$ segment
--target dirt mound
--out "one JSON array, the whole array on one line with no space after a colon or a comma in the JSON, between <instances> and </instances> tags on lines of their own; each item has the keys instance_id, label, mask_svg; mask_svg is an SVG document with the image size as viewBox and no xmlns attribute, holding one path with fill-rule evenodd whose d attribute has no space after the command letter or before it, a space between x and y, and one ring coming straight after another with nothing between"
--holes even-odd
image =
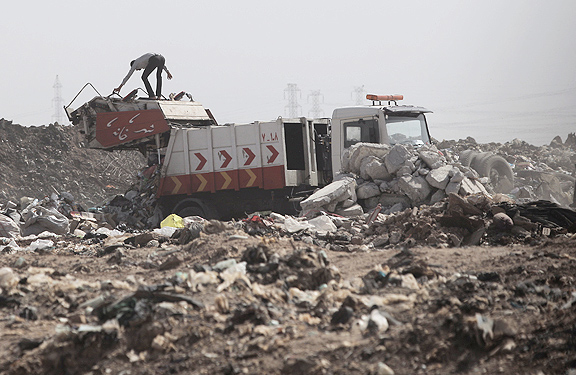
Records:
<instances>
[{"instance_id":1,"label":"dirt mound","mask_svg":"<svg viewBox=\"0 0 576 375\"><path fill-rule=\"evenodd\" d=\"M144 164L144 157L137 152L123 151L111 152L82 148L81 141L78 133L74 127L55 124L36 127L24 127L13 123L4 119L0 119L0 201L4 202L10 200L17 202L21 197L28 196L36 198L67 192L73 195L77 203L87 208L101 204L109 198L126 191L135 177L134 171L140 169Z\"/></svg>"}]
</instances>

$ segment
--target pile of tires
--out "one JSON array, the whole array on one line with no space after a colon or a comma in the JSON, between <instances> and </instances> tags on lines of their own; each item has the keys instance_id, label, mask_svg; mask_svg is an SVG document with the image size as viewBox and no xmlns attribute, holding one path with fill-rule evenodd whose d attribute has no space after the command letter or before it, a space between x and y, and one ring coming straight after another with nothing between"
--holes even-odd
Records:
<instances>
[{"instance_id":1,"label":"pile of tires","mask_svg":"<svg viewBox=\"0 0 576 375\"><path fill-rule=\"evenodd\" d=\"M507 194L514 188L514 174L510 165L503 157L494 154L490 152L479 152L471 150L466 150L460 153L459 161L462 165L473 169L482 177L488 177L494 190L493 192Z\"/></svg>"}]
</instances>

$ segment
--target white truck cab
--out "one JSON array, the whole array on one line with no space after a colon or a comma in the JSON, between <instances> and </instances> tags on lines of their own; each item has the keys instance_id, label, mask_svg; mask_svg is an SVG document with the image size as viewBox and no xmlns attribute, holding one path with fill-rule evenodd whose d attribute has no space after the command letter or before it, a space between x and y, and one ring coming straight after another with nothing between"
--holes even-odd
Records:
<instances>
[{"instance_id":1,"label":"white truck cab","mask_svg":"<svg viewBox=\"0 0 576 375\"><path fill-rule=\"evenodd\" d=\"M341 158L344 151L354 144L360 142L385 144L389 145L402 144L409 144L417 147L421 145L430 143L430 137L426 120L424 113L432 112L426 108L407 105L397 105L396 101L404 99L402 95L377 95L367 94L367 99L372 101L374 105L337 108L333 112L331 121L332 151L332 171L335 176L341 170ZM388 101L387 105L382 105L382 101Z\"/></svg>"}]
</instances>

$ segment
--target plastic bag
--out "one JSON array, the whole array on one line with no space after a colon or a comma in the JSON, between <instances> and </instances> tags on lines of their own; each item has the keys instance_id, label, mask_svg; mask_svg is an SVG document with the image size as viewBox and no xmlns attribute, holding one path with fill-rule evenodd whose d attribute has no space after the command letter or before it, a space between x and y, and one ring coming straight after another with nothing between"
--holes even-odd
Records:
<instances>
[{"instance_id":1,"label":"plastic bag","mask_svg":"<svg viewBox=\"0 0 576 375\"><path fill-rule=\"evenodd\" d=\"M179 216L175 214L171 214L165 218L161 223L160 227L162 228L167 227L180 228L184 228L184 223L182 217Z\"/></svg>"},{"instance_id":2,"label":"plastic bag","mask_svg":"<svg viewBox=\"0 0 576 375\"><path fill-rule=\"evenodd\" d=\"M22 213L22 216L25 221L22 230L22 236L36 235L44 231L48 231L57 234L63 235L69 233L69 220L63 215L55 209L52 209L40 206L27 207Z\"/></svg>"},{"instance_id":3,"label":"plastic bag","mask_svg":"<svg viewBox=\"0 0 576 375\"><path fill-rule=\"evenodd\" d=\"M314 227L311 229L317 232L335 232L337 229L336 225L333 222L328 216L319 216L315 218L308 220L308 223Z\"/></svg>"}]
</instances>

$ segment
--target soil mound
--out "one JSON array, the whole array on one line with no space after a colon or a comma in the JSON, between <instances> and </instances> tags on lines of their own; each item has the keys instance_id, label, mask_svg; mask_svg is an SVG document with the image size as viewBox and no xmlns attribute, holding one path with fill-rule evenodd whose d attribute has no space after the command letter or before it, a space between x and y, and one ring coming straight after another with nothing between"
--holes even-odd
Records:
<instances>
[{"instance_id":1,"label":"soil mound","mask_svg":"<svg viewBox=\"0 0 576 375\"><path fill-rule=\"evenodd\" d=\"M17 202L21 197L28 196L36 198L67 192L72 194L77 202L86 208L101 204L108 199L127 190L136 176L134 171L138 170L144 165L145 159L140 153L132 151L116 151L112 152L83 148L77 130L71 126L63 126L56 123L47 126L29 127L18 125L4 119L0 119L0 201L4 202L10 200Z\"/></svg>"}]
</instances>

